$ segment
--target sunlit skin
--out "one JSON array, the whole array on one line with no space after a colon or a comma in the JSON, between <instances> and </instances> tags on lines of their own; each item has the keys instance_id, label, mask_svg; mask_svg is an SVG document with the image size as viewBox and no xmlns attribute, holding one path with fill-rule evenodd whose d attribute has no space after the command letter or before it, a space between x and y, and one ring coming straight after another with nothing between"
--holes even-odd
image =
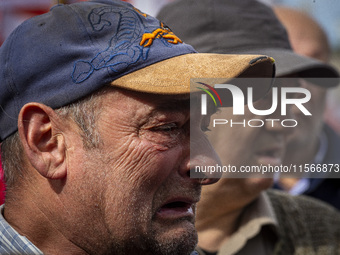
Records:
<instances>
[{"instance_id":1,"label":"sunlit skin","mask_svg":"<svg viewBox=\"0 0 340 255\"><path fill-rule=\"evenodd\" d=\"M58 120L51 109L38 104L24 107L21 116L29 116L44 109L53 121L52 127L58 127L55 136L65 149L61 152L53 151L60 162L58 172L52 179L39 175L31 165L32 178L37 184L33 190L28 190L26 196L35 203L27 202L25 213L19 209L15 215L10 213L16 207L12 204L6 204L5 217L19 232L24 234L39 248L45 253L52 254L59 252L66 254L190 254L198 240L194 225L196 204L200 197L201 184L210 184L217 179L193 179L189 177L190 167L204 158L206 164L216 164L218 160L203 133L199 123L192 131L203 134L199 144L205 149L190 159L190 115L188 95L168 96L146 94L123 90L113 90L102 95L102 104L97 126L101 139L99 148L85 150L78 126L71 120ZM29 227L29 222L35 222L37 218L45 231L43 236ZM37 123L33 126L42 132Z\"/></svg>"}]
</instances>

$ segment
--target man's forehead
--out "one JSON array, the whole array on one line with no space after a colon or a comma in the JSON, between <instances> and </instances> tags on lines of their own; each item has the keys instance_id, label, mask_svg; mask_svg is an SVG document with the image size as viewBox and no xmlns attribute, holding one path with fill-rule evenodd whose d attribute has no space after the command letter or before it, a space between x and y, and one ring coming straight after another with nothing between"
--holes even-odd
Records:
<instances>
[{"instance_id":1,"label":"man's forehead","mask_svg":"<svg viewBox=\"0 0 340 255\"><path fill-rule=\"evenodd\" d=\"M118 88L115 88L111 91L114 98L120 100L119 104L125 103L131 106L131 104L140 105L140 106L145 105L149 110L153 112L164 111L181 111L190 109L190 93L176 94L157 94L140 92ZM133 103L136 102L137 104Z\"/></svg>"},{"instance_id":2,"label":"man's forehead","mask_svg":"<svg viewBox=\"0 0 340 255\"><path fill-rule=\"evenodd\" d=\"M150 118L162 116L169 114L186 114L184 115L190 114L190 94L180 94L170 95L148 94L143 94L143 99L139 98L141 102L145 104L149 110L145 114Z\"/></svg>"},{"instance_id":3,"label":"man's forehead","mask_svg":"<svg viewBox=\"0 0 340 255\"><path fill-rule=\"evenodd\" d=\"M176 105L176 103L182 104L186 102L189 102L190 98L190 94L189 93L177 94L163 94L149 93L134 91L124 89L120 89L116 88L120 91L126 96L131 97L142 102L146 104L152 105L156 107L162 107L167 105L172 106L172 105Z\"/></svg>"},{"instance_id":4,"label":"man's forehead","mask_svg":"<svg viewBox=\"0 0 340 255\"><path fill-rule=\"evenodd\" d=\"M184 110L189 110L190 106L190 94L183 94L179 95L162 95L160 96L158 95L154 97L158 100L153 101L156 110L165 110L169 111Z\"/></svg>"}]
</instances>

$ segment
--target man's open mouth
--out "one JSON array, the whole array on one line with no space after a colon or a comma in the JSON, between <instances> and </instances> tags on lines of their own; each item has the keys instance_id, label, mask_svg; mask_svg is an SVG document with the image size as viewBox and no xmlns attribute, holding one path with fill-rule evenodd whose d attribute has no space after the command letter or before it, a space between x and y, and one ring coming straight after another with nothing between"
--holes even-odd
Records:
<instances>
[{"instance_id":1,"label":"man's open mouth","mask_svg":"<svg viewBox=\"0 0 340 255\"><path fill-rule=\"evenodd\" d=\"M167 202L160 207L157 211L157 216L163 218L171 219L175 219L183 217L193 217L194 215L193 206L194 208L194 202L188 200L180 199L172 199L171 201Z\"/></svg>"}]
</instances>

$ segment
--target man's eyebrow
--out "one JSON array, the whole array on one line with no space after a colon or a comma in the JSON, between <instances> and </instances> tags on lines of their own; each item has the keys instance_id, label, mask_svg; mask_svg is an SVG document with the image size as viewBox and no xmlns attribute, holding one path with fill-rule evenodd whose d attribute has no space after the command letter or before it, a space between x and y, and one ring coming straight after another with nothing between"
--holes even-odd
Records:
<instances>
[{"instance_id":1,"label":"man's eyebrow","mask_svg":"<svg viewBox=\"0 0 340 255\"><path fill-rule=\"evenodd\" d=\"M169 99L156 105L155 109L153 110L158 111L173 111L173 112L177 111L181 111L190 110L190 99L188 98L186 99Z\"/></svg>"}]
</instances>

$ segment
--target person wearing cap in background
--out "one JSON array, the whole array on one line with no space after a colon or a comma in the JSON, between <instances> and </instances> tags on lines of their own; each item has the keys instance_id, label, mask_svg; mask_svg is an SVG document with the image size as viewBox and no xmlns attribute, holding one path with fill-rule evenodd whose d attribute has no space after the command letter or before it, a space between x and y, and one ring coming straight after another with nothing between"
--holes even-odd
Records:
<instances>
[{"instance_id":1,"label":"person wearing cap in background","mask_svg":"<svg viewBox=\"0 0 340 255\"><path fill-rule=\"evenodd\" d=\"M258 72L261 77L273 78L274 64L270 57L255 55L200 54L183 42L158 20L141 12L124 1L99 0L52 7L49 13L27 20L12 33L0 48L0 107L0 138L7 191L5 204L1 206L0 223L0 254L191 254L198 240L194 226L195 204L199 201L201 185L210 184L218 180L215 175L207 175L199 179L190 178L190 169L196 164L217 164L219 160L203 133L204 123L197 122L189 128L191 116L189 109L190 77L220 77L230 78ZM190 156L189 136L192 132L197 137L195 153ZM269 82L255 89L264 95L273 83Z\"/></svg>"},{"instance_id":2,"label":"person wearing cap in background","mask_svg":"<svg viewBox=\"0 0 340 255\"><path fill-rule=\"evenodd\" d=\"M309 110L310 108L313 115L307 117L295 108L295 115L299 121L299 125L294 128L294 132L290 135L284 160L284 164L292 164L299 165L309 163L322 165L329 164L338 164L340 161L340 138L330 126L323 122L323 116L326 103L326 97L327 89L308 83L303 84L311 93L311 100L305 104ZM289 39L293 49L296 53L317 59L325 63L329 62L330 58L330 48L327 37L318 23L305 13L290 8L279 6L274 7L275 13L287 31ZM327 178L327 171L322 178L281 178L275 187L286 190L292 194L305 194L323 200L340 210L340 179L336 178Z\"/></svg>"},{"instance_id":3,"label":"person wearing cap in background","mask_svg":"<svg viewBox=\"0 0 340 255\"><path fill-rule=\"evenodd\" d=\"M269 254L338 254L340 247L340 214L332 207L312 198L301 196L291 196L285 192L268 189L272 184L273 179L247 178L240 179L232 178L223 178L217 183L203 188L201 199L197 206L196 226L198 233L198 246L197 251L201 254L235 254L239 255L258 254L264 255ZM295 54L292 50L285 30L278 20L270 7L257 1L251 0L236 1L232 0L179 0L164 6L156 16L166 24L185 42L191 44L198 52L247 54L257 52L261 54L268 54L276 60L276 71L279 76L290 76L291 74L310 77L333 77L336 81L327 85L332 86L336 85L338 74L332 67L319 61ZM283 160L282 148L285 144L285 139L289 133L283 134L282 128L269 131L239 127L226 129L223 135L215 132L208 133L212 141L218 141L217 146L212 143L223 164L263 165L263 161L267 163L271 161L279 165ZM258 101L260 103L267 101L267 97ZM276 146L263 146L276 142ZM264 116L252 116L256 119L260 119ZM267 129L266 124L260 128ZM230 117L237 118L230 113ZM284 82L288 80L279 80Z\"/></svg>"}]
</instances>

